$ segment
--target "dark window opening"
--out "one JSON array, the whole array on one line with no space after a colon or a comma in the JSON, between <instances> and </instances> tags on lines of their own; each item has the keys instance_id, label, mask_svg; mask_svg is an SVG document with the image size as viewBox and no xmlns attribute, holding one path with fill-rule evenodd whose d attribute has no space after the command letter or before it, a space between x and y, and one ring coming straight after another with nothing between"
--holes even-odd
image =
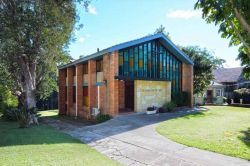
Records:
<instances>
[{"instance_id":1,"label":"dark window opening","mask_svg":"<svg viewBox=\"0 0 250 166\"><path fill-rule=\"evenodd\" d=\"M76 76L76 67L74 67L76 66L72 67L73 71L73 76Z\"/></svg>"},{"instance_id":2,"label":"dark window opening","mask_svg":"<svg viewBox=\"0 0 250 166\"><path fill-rule=\"evenodd\" d=\"M102 72L103 70L103 60L97 60L96 63L96 72Z\"/></svg>"},{"instance_id":3,"label":"dark window opening","mask_svg":"<svg viewBox=\"0 0 250 166\"><path fill-rule=\"evenodd\" d=\"M88 74L88 64L83 64L83 74Z\"/></svg>"}]
</instances>

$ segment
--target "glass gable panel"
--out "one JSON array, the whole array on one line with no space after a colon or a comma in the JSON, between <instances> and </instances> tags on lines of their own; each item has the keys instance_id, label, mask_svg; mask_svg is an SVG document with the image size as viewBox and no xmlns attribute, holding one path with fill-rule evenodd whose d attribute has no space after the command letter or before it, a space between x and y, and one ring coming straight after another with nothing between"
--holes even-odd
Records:
<instances>
[{"instance_id":1,"label":"glass gable panel","mask_svg":"<svg viewBox=\"0 0 250 166\"><path fill-rule=\"evenodd\" d=\"M175 92L181 91L182 81L182 62L179 60L170 52L157 40L153 40L148 42L128 48L119 51L119 76L123 76L127 77L144 79L165 79L171 81L172 85L172 91Z\"/></svg>"}]
</instances>

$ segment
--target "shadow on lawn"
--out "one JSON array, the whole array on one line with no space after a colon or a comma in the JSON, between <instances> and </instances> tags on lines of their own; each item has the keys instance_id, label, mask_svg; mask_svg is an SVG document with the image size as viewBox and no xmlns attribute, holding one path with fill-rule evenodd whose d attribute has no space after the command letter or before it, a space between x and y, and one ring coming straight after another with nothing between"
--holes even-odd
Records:
<instances>
[{"instance_id":1,"label":"shadow on lawn","mask_svg":"<svg viewBox=\"0 0 250 166\"><path fill-rule=\"evenodd\" d=\"M189 119L196 118L198 118L203 117L207 115L202 112L197 112L195 113L194 113L187 115L181 118Z\"/></svg>"},{"instance_id":2,"label":"shadow on lawn","mask_svg":"<svg viewBox=\"0 0 250 166\"><path fill-rule=\"evenodd\" d=\"M250 147L250 128L249 128L246 130L240 132L244 135L243 136L239 136L238 138L249 147Z\"/></svg>"},{"instance_id":3,"label":"shadow on lawn","mask_svg":"<svg viewBox=\"0 0 250 166\"><path fill-rule=\"evenodd\" d=\"M16 122L11 122L0 119L0 147L10 146L25 145L41 145L65 143L79 143L81 142L77 140L66 134L60 132L47 125L41 124L38 126L32 125L28 128L19 128L19 124Z\"/></svg>"},{"instance_id":4,"label":"shadow on lawn","mask_svg":"<svg viewBox=\"0 0 250 166\"><path fill-rule=\"evenodd\" d=\"M0 147L6 146L21 145L49 144L68 143L79 143L70 136L77 138L83 138L84 143L87 143L129 131L149 125L157 124L164 121L174 119L182 118L186 118L190 119L196 117L202 117L206 115L202 112L185 110L185 111L174 112L170 113L166 113L151 115L142 114L122 115L118 116L113 119L101 124L94 125L82 120L82 119L75 120L70 117L51 115L47 117L43 117L41 125L37 126L32 126L29 128L23 129L19 129L17 123L4 122L0 121L0 131L1 135L0 142ZM71 135L68 135L55 130L57 129L69 134ZM56 129L44 124L44 123L48 124L54 127Z\"/></svg>"},{"instance_id":5,"label":"shadow on lawn","mask_svg":"<svg viewBox=\"0 0 250 166\"><path fill-rule=\"evenodd\" d=\"M202 117L206 115L203 112L190 110L185 110L181 111L168 113L163 113L151 115L141 114L135 114L137 113L126 115L120 115L106 122L99 124L96 125L78 126L69 123L64 120L62 121L56 121L52 118L48 118L46 123L54 127L55 128L67 133L71 135L76 138L80 138L83 142L88 143L116 135L123 133L143 127L150 125L156 125L160 123L161 122L168 120L182 118L186 118Z\"/></svg>"}]
</instances>

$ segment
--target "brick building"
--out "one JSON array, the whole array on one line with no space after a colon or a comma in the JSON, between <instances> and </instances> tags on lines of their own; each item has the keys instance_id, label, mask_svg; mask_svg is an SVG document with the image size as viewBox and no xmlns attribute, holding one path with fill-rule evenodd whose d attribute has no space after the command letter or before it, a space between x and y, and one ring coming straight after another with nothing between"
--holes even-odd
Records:
<instances>
[{"instance_id":1,"label":"brick building","mask_svg":"<svg viewBox=\"0 0 250 166\"><path fill-rule=\"evenodd\" d=\"M68 64L58 67L59 71L59 110L60 114L90 118L93 112L93 108L98 108L103 113L112 115L116 115L123 111L134 111L136 112L145 111L148 106L160 106L165 102L171 100L171 93L179 92L183 91L187 92L192 96L193 92L193 62L181 51L163 34L155 34L138 39L113 46L77 60ZM190 96L190 107L193 103L193 97Z\"/></svg>"}]
</instances>

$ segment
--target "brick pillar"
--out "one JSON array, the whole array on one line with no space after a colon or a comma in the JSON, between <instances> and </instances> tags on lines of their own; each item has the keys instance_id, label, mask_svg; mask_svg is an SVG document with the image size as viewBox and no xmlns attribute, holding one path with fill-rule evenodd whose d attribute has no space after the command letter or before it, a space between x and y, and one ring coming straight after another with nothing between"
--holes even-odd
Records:
<instances>
[{"instance_id":1,"label":"brick pillar","mask_svg":"<svg viewBox=\"0 0 250 166\"><path fill-rule=\"evenodd\" d=\"M67 88L65 88L66 86L66 69L63 69L59 70L59 96L58 100L59 112L60 115L66 115L66 97L65 99L66 93L67 93L65 89Z\"/></svg>"},{"instance_id":2,"label":"brick pillar","mask_svg":"<svg viewBox=\"0 0 250 166\"><path fill-rule=\"evenodd\" d=\"M119 109L124 109L125 107L125 81L119 81Z\"/></svg>"},{"instance_id":3,"label":"brick pillar","mask_svg":"<svg viewBox=\"0 0 250 166\"><path fill-rule=\"evenodd\" d=\"M73 84L74 80L72 79L74 79L73 74L73 69L72 67L68 67L67 70L67 84L68 82L67 91L67 116L68 114L69 116L72 111L73 107Z\"/></svg>"},{"instance_id":4,"label":"brick pillar","mask_svg":"<svg viewBox=\"0 0 250 166\"><path fill-rule=\"evenodd\" d=\"M188 92L190 96L189 106L192 107L193 107L193 66L188 64L183 63L182 66L182 91Z\"/></svg>"},{"instance_id":5,"label":"brick pillar","mask_svg":"<svg viewBox=\"0 0 250 166\"><path fill-rule=\"evenodd\" d=\"M78 64L76 67L76 87L77 85L76 94L77 92L76 101L76 107L77 113L78 115L76 116L81 116L82 118L83 114L83 64Z\"/></svg>"},{"instance_id":6,"label":"brick pillar","mask_svg":"<svg viewBox=\"0 0 250 166\"><path fill-rule=\"evenodd\" d=\"M110 89L109 87L110 99L110 110L109 110L111 115L117 115L119 112L119 80L115 80L115 76L119 75L118 74L119 64L118 59L119 61L118 51L114 51L116 52L112 52L110 56L110 64L109 62L110 68L109 79L109 83Z\"/></svg>"},{"instance_id":7,"label":"brick pillar","mask_svg":"<svg viewBox=\"0 0 250 166\"><path fill-rule=\"evenodd\" d=\"M96 61L94 60L89 60L88 63L88 98L89 108L87 113L86 114L86 118L90 118L91 114L91 110L93 107L97 107L96 99L97 95L96 90L97 92L96 87Z\"/></svg>"},{"instance_id":8,"label":"brick pillar","mask_svg":"<svg viewBox=\"0 0 250 166\"><path fill-rule=\"evenodd\" d=\"M109 61L110 57L109 54L105 54L103 57L103 78L106 82L104 83L106 83L102 88L103 91L102 92L103 99L101 99L103 104L102 103L103 109L104 110L102 110L104 114L109 114L110 110L109 99L110 97L109 92L110 94L109 79L110 68Z\"/></svg>"}]
</instances>

